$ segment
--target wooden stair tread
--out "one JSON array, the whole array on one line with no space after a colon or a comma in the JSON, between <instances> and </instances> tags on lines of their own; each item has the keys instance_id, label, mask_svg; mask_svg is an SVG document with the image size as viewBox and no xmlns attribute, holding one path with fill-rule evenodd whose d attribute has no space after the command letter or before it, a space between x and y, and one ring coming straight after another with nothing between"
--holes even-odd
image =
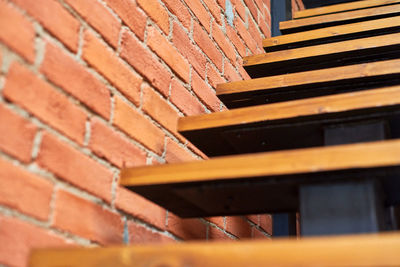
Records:
<instances>
[{"instance_id":1,"label":"wooden stair tread","mask_svg":"<svg viewBox=\"0 0 400 267\"><path fill-rule=\"evenodd\" d=\"M400 45L400 32L394 34L390 34L340 42L293 49L250 56L243 59L243 66L251 77L255 78L317 69L341 66L380 60L398 58L399 56L398 49Z\"/></svg>"},{"instance_id":2,"label":"wooden stair tread","mask_svg":"<svg viewBox=\"0 0 400 267\"><path fill-rule=\"evenodd\" d=\"M160 244L124 247L100 248L48 249L33 251L30 267L54 267L59 266L82 267L95 267L150 266L172 266L181 267L185 266L198 267L216 267L225 266L236 267L251 266L255 267L276 266L286 267L301 266L318 266L341 267L357 266L364 267L399 266L400 236L399 233L368 235L360 235L341 237L307 238L298 240L294 239L255 241L227 242L209 242L187 243Z\"/></svg>"},{"instance_id":3,"label":"wooden stair tread","mask_svg":"<svg viewBox=\"0 0 400 267\"><path fill-rule=\"evenodd\" d=\"M382 120L388 122L393 139L399 137L397 133L397 126L400 122L399 112L400 108L400 86L394 86L385 88L298 100L251 107L242 108L215 113L189 117L180 118L178 124L178 131L207 155L212 156L247 153L317 146L323 145L324 141L323 129L330 125L346 123L356 123L364 121Z\"/></svg>"},{"instance_id":4,"label":"wooden stair tread","mask_svg":"<svg viewBox=\"0 0 400 267\"><path fill-rule=\"evenodd\" d=\"M349 23L357 22L392 16L398 15L400 11L400 4L393 4L395 5L384 6L365 9L345 12L340 13L330 14L319 16L286 21L280 22L280 29L284 34L309 30L332 26L341 25Z\"/></svg>"},{"instance_id":5,"label":"wooden stair tread","mask_svg":"<svg viewBox=\"0 0 400 267\"><path fill-rule=\"evenodd\" d=\"M257 214L274 212L297 211L299 205L298 201L298 187L303 184L314 183L328 183L333 181L355 179L367 179L373 175L385 179L392 176L397 179L400 169L400 139L393 140L327 147L313 148L223 157L202 161L196 161L184 163L142 167L126 169L121 172L120 184L162 206L182 217L194 217L251 214ZM400 184L389 184L387 195L395 202L399 201L397 196Z\"/></svg>"},{"instance_id":6,"label":"wooden stair tread","mask_svg":"<svg viewBox=\"0 0 400 267\"><path fill-rule=\"evenodd\" d=\"M296 19L318 16L336 13L349 11L361 9L365 9L373 7L389 5L393 4L400 3L400 0L366 0L362 1L358 1L347 3L332 5L316 8L306 9L297 11L293 14L293 18Z\"/></svg>"},{"instance_id":7,"label":"wooden stair tread","mask_svg":"<svg viewBox=\"0 0 400 267\"><path fill-rule=\"evenodd\" d=\"M367 21L335 26L302 32L283 35L265 39L263 41L264 48L267 52L271 52L279 50L297 48L306 46L339 41L343 41L347 39L368 37L374 35L380 35L398 31L400 23L400 16L392 17Z\"/></svg>"},{"instance_id":8,"label":"wooden stair tread","mask_svg":"<svg viewBox=\"0 0 400 267\"><path fill-rule=\"evenodd\" d=\"M387 84L400 84L400 58L394 60L382 61L370 63L303 72L260 78L221 84L218 85L216 91L217 95L224 103L229 108L233 108L284 101L309 97L327 95L337 92L355 91L373 87L378 87Z\"/></svg>"}]
</instances>

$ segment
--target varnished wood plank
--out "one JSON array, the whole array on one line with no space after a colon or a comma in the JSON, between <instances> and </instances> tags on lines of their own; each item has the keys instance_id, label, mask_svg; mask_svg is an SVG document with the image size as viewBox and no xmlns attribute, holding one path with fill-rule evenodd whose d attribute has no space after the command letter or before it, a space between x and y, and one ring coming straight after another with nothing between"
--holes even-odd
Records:
<instances>
[{"instance_id":1,"label":"varnished wood plank","mask_svg":"<svg viewBox=\"0 0 400 267\"><path fill-rule=\"evenodd\" d=\"M325 15L314 17L285 21L280 23L280 30L285 33L291 33L300 31L325 27L337 25L342 25L348 23L373 19L391 16L394 16L400 12L400 4L385 6L365 9L346 12Z\"/></svg>"},{"instance_id":2,"label":"varnished wood plank","mask_svg":"<svg viewBox=\"0 0 400 267\"><path fill-rule=\"evenodd\" d=\"M294 46L298 43L306 43L312 41L316 42L319 40L326 40L330 38L332 41L339 40L343 38L359 35L363 33L367 34L373 31L379 30L384 33L388 29L395 28L399 27L400 23L400 16L393 17L380 19L349 24L336 26L313 30L296 33L288 34L265 39L263 41L263 45L266 50L270 49L272 50L276 47L282 46L283 47L292 45Z\"/></svg>"},{"instance_id":3,"label":"varnished wood plank","mask_svg":"<svg viewBox=\"0 0 400 267\"><path fill-rule=\"evenodd\" d=\"M265 103L277 102L280 94L287 102L289 97L296 99L322 95L329 95L341 90L352 91L362 90L371 86L379 87L377 86L393 83L400 79L400 59L392 60L333 68L303 72L259 78L248 80L219 84L216 90L217 95L229 108L249 106L255 103Z\"/></svg>"},{"instance_id":4,"label":"varnished wood plank","mask_svg":"<svg viewBox=\"0 0 400 267\"><path fill-rule=\"evenodd\" d=\"M288 118L314 115L326 113L343 112L343 111L383 106L387 106L400 104L400 86L392 87L337 95L320 97L280 103L251 107L237 109L203 115L180 118L178 124L178 131L182 132L202 129L228 126L283 119Z\"/></svg>"},{"instance_id":5,"label":"varnished wood plank","mask_svg":"<svg viewBox=\"0 0 400 267\"><path fill-rule=\"evenodd\" d=\"M373 7L382 6L398 3L400 3L400 0L365 0L363 1L356 1L348 3L339 4L327 6L316 8L300 10L293 14L293 18L296 19L323 15L348 11L360 9L364 9Z\"/></svg>"},{"instance_id":6,"label":"varnished wood plank","mask_svg":"<svg viewBox=\"0 0 400 267\"><path fill-rule=\"evenodd\" d=\"M75 267L120 267L124 266L149 267L161 266L170 267L218 267L222 266L239 267L245 267L250 266L254 267L277 266L286 267L300 266L353 267L389 267L400 266L400 234L396 233L391 234L365 235L338 237L313 238L297 240L296 239L268 241L253 241L208 243L180 243L165 245L152 245L106 248L51 249L37 250L33 252L30 262L30 267L60 267L64 266Z\"/></svg>"},{"instance_id":7,"label":"varnished wood plank","mask_svg":"<svg viewBox=\"0 0 400 267\"><path fill-rule=\"evenodd\" d=\"M398 58L399 54L397 52L400 45L400 32L394 34L390 34L340 42L293 49L250 56L243 59L243 66L252 78L277 75L284 73L292 73L302 71L332 67L347 65L380 60Z\"/></svg>"}]
</instances>

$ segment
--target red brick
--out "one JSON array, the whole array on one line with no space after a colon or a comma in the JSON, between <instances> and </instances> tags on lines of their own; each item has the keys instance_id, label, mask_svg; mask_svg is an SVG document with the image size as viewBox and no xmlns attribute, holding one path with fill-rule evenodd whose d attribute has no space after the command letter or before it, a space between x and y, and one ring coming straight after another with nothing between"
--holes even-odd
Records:
<instances>
[{"instance_id":1,"label":"red brick","mask_svg":"<svg viewBox=\"0 0 400 267\"><path fill-rule=\"evenodd\" d=\"M3 91L4 96L9 100L23 107L36 116L56 129L64 133L72 139L82 144L85 132L85 125L87 117L84 111L73 103L65 96L54 89L47 83L37 77L27 69L18 63L14 62L10 68Z\"/></svg>"},{"instance_id":2,"label":"red brick","mask_svg":"<svg viewBox=\"0 0 400 267\"><path fill-rule=\"evenodd\" d=\"M186 162L195 160L194 156L186 149L180 146L175 142L169 138L167 139L166 152L166 162L169 163Z\"/></svg>"},{"instance_id":3,"label":"red brick","mask_svg":"<svg viewBox=\"0 0 400 267\"><path fill-rule=\"evenodd\" d=\"M242 60L238 67L239 72L243 80L247 80L251 79L251 78L243 67L241 63L242 63Z\"/></svg>"},{"instance_id":4,"label":"red brick","mask_svg":"<svg viewBox=\"0 0 400 267\"><path fill-rule=\"evenodd\" d=\"M197 46L194 45L189 38L187 33L175 22L173 26L173 43L174 45L184 57L186 57L190 63L204 79L205 75L206 57L201 53Z\"/></svg>"},{"instance_id":5,"label":"red brick","mask_svg":"<svg viewBox=\"0 0 400 267\"><path fill-rule=\"evenodd\" d=\"M46 53L40 70L54 83L59 86L82 102L97 113L107 119L110 117L111 102L110 101L110 93L106 86L91 74L81 65L55 45L48 43L46 47Z\"/></svg>"},{"instance_id":6,"label":"red brick","mask_svg":"<svg viewBox=\"0 0 400 267\"><path fill-rule=\"evenodd\" d=\"M107 201L111 201L111 188L113 177L113 173L105 167L92 159L66 144L58 140L53 136L47 133L42 136L42 141L37 161L40 166L52 172L57 176L62 179L99 197Z\"/></svg>"},{"instance_id":7,"label":"red brick","mask_svg":"<svg viewBox=\"0 0 400 267\"><path fill-rule=\"evenodd\" d=\"M225 78L230 82L243 80L242 79L240 75L239 75L232 65L227 61L225 61L224 66L224 74Z\"/></svg>"},{"instance_id":8,"label":"red brick","mask_svg":"<svg viewBox=\"0 0 400 267\"><path fill-rule=\"evenodd\" d=\"M126 138L121 134L117 132L100 121L99 119L93 118L91 122L91 137L89 145L89 148L98 156L105 159L120 168L125 167L131 167L136 166L145 165L147 156L145 152L144 152L134 145Z\"/></svg>"},{"instance_id":9,"label":"red brick","mask_svg":"<svg viewBox=\"0 0 400 267\"><path fill-rule=\"evenodd\" d=\"M95 29L102 34L107 41L114 47L117 47L118 43L119 33L121 27L121 23L97 0L84 0L86 1L78 0L66 0L66 3L73 7L82 17L85 21L89 23Z\"/></svg>"},{"instance_id":10,"label":"red brick","mask_svg":"<svg viewBox=\"0 0 400 267\"><path fill-rule=\"evenodd\" d=\"M263 0L255 0L256 5L259 10L262 10L263 6Z\"/></svg>"},{"instance_id":11,"label":"red brick","mask_svg":"<svg viewBox=\"0 0 400 267\"><path fill-rule=\"evenodd\" d=\"M166 69L152 54L148 49L147 49L127 31L124 31L122 38L122 44L121 57L123 58L131 65L141 74L146 77L149 82L165 96L168 96L169 88L171 77L170 73Z\"/></svg>"},{"instance_id":12,"label":"red brick","mask_svg":"<svg viewBox=\"0 0 400 267\"><path fill-rule=\"evenodd\" d=\"M0 41L4 43L13 50L20 54L27 60L32 63L34 62L35 58L35 30L31 22L26 18L6 1L2 0L0 2Z\"/></svg>"},{"instance_id":13,"label":"red brick","mask_svg":"<svg viewBox=\"0 0 400 267\"><path fill-rule=\"evenodd\" d=\"M272 235L272 217L269 215L261 215L260 218L260 226L263 230Z\"/></svg>"},{"instance_id":14,"label":"red brick","mask_svg":"<svg viewBox=\"0 0 400 267\"><path fill-rule=\"evenodd\" d=\"M174 240L158 232L153 231L144 227L133 222L128 222L129 240L130 244L139 244L160 243L169 243L174 241Z\"/></svg>"},{"instance_id":15,"label":"red brick","mask_svg":"<svg viewBox=\"0 0 400 267\"><path fill-rule=\"evenodd\" d=\"M242 21L238 19L234 21L234 26L236 29L241 38L243 39L247 47L254 53L257 51L257 44L255 40L253 39L248 30Z\"/></svg>"},{"instance_id":16,"label":"red brick","mask_svg":"<svg viewBox=\"0 0 400 267\"><path fill-rule=\"evenodd\" d=\"M25 119L16 114L9 109L1 105L0 106L0 116L1 120L0 127L0 150L1 150L18 159L26 163L31 160L31 154L33 146L33 142L35 135L37 131L37 127Z\"/></svg>"},{"instance_id":17,"label":"red brick","mask_svg":"<svg viewBox=\"0 0 400 267\"><path fill-rule=\"evenodd\" d=\"M141 40L144 40L144 36L147 20L146 21L147 16L142 12L139 9L134 1L130 0L105 0L108 4L128 26Z\"/></svg>"},{"instance_id":18,"label":"red brick","mask_svg":"<svg viewBox=\"0 0 400 267\"><path fill-rule=\"evenodd\" d=\"M146 85L143 89L143 100L142 107L143 111L149 115L155 120L162 125L171 132L173 133L177 131L178 112L172 108L170 104L160 96L150 87Z\"/></svg>"},{"instance_id":19,"label":"red brick","mask_svg":"<svg viewBox=\"0 0 400 267\"><path fill-rule=\"evenodd\" d=\"M141 196L127 190L126 188L118 187L116 191L116 197L115 204L116 208L125 212L132 215L132 216L160 229L163 230L165 229L166 219L166 211L162 208L154 203L149 201Z\"/></svg>"},{"instance_id":20,"label":"red brick","mask_svg":"<svg viewBox=\"0 0 400 267\"><path fill-rule=\"evenodd\" d=\"M256 228L254 226L253 228L252 232L253 230L252 237L254 239L268 239L266 240L270 239L267 235Z\"/></svg>"},{"instance_id":21,"label":"red brick","mask_svg":"<svg viewBox=\"0 0 400 267\"><path fill-rule=\"evenodd\" d=\"M175 104L185 115L198 115L204 113L205 111L204 109L199 102L180 82L175 79L174 78L171 84L171 99L170 97L171 102Z\"/></svg>"},{"instance_id":22,"label":"red brick","mask_svg":"<svg viewBox=\"0 0 400 267\"><path fill-rule=\"evenodd\" d=\"M28 266L29 256L32 249L51 248L68 246L67 242L53 233L49 231L19 220L15 218L7 217L0 215L0 244L2 244L0 251L0 264L18 267L24 267Z\"/></svg>"},{"instance_id":23,"label":"red brick","mask_svg":"<svg viewBox=\"0 0 400 267\"><path fill-rule=\"evenodd\" d=\"M236 53L234 48L230 42L227 40L229 40L227 36L225 36L223 32L219 26L214 22L213 25L213 30L212 35L214 39L227 57L229 58L233 65L236 61Z\"/></svg>"},{"instance_id":24,"label":"red brick","mask_svg":"<svg viewBox=\"0 0 400 267\"><path fill-rule=\"evenodd\" d=\"M208 63L207 66L207 77L208 81L213 88L216 89L218 84L221 84L225 82L224 78L222 76L213 65Z\"/></svg>"},{"instance_id":25,"label":"red brick","mask_svg":"<svg viewBox=\"0 0 400 267\"><path fill-rule=\"evenodd\" d=\"M244 238L250 238L252 233L251 225L243 218L238 216L239 217L234 217L228 216L230 217L226 217L226 231L241 239Z\"/></svg>"},{"instance_id":26,"label":"red brick","mask_svg":"<svg viewBox=\"0 0 400 267\"><path fill-rule=\"evenodd\" d=\"M128 66L123 63L119 58L98 39L94 35L94 34L86 30L85 35L85 42L83 48L83 58L103 75L123 93L127 97L136 105L140 105L140 86L142 81L141 77L130 70Z\"/></svg>"},{"instance_id":27,"label":"red brick","mask_svg":"<svg viewBox=\"0 0 400 267\"><path fill-rule=\"evenodd\" d=\"M52 34L57 38L61 40L67 47L73 51L77 51L78 47L79 31L81 25L78 20L73 17L58 1L54 0L37 0L33 1L25 0L11 0L24 9L32 16L37 20Z\"/></svg>"},{"instance_id":28,"label":"red brick","mask_svg":"<svg viewBox=\"0 0 400 267\"><path fill-rule=\"evenodd\" d=\"M191 15L186 7L181 1L182 0L165 0L163 1L167 8L175 15L176 15L185 28L189 30L191 25Z\"/></svg>"},{"instance_id":29,"label":"red brick","mask_svg":"<svg viewBox=\"0 0 400 267\"><path fill-rule=\"evenodd\" d=\"M249 20L248 24L249 26L249 32L253 38L256 42L258 46L259 47L263 47L262 42L262 36L258 28L258 27L253 20Z\"/></svg>"},{"instance_id":30,"label":"red brick","mask_svg":"<svg viewBox=\"0 0 400 267\"><path fill-rule=\"evenodd\" d=\"M192 89L197 96L203 101L207 107L214 111L219 111L221 102L214 92L201 78L196 72L192 72Z\"/></svg>"},{"instance_id":31,"label":"red brick","mask_svg":"<svg viewBox=\"0 0 400 267\"><path fill-rule=\"evenodd\" d=\"M265 38L270 38L271 36L270 24L267 24L266 20L265 20L262 18L261 18L258 23L258 25L261 30L265 36Z\"/></svg>"},{"instance_id":32,"label":"red brick","mask_svg":"<svg viewBox=\"0 0 400 267\"><path fill-rule=\"evenodd\" d=\"M135 0L138 4L163 31L167 34L168 34L169 30L169 17L168 13L162 5L156 0Z\"/></svg>"},{"instance_id":33,"label":"red brick","mask_svg":"<svg viewBox=\"0 0 400 267\"><path fill-rule=\"evenodd\" d=\"M161 34L157 29L153 27L149 27L148 32L147 39L147 43L150 48L163 59L174 72L187 83L189 81L190 67L188 63L184 58L168 40L163 36Z\"/></svg>"},{"instance_id":34,"label":"red brick","mask_svg":"<svg viewBox=\"0 0 400 267\"><path fill-rule=\"evenodd\" d=\"M206 232L207 226L202 222L198 219L182 219L170 212L168 214L168 218L167 231L168 231L184 240L197 240L206 238Z\"/></svg>"},{"instance_id":35,"label":"red brick","mask_svg":"<svg viewBox=\"0 0 400 267\"><path fill-rule=\"evenodd\" d=\"M136 110L132 108L120 98L116 96L115 103L114 122L112 123L142 144L156 153L161 155L163 151L164 147L164 139L165 135L158 127L153 124L146 118Z\"/></svg>"},{"instance_id":36,"label":"red brick","mask_svg":"<svg viewBox=\"0 0 400 267\"><path fill-rule=\"evenodd\" d=\"M195 41L203 51L217 67L221 72L222 70L222 62L223 58L221 52L219 52L215 45L210 38L206 32L201 28L200 24L196 23L194 23L193 33L193 37Z\"/></svg>"},{"instance_id":37,"label":"red brick","mask_svg":"<svg viewBox=\"0 0 400 267\"><path fill-rule=\"evenodd\" d=\"M218 226L219 228L224 229L225 225L224 227L225 222L224 224L224 218L226 217L206 217L208 218L204 218L208 221Z\"/></svg>"},{"instance_id":38,"label":"red brick","mask_svg":"<svg viewBox=\"0 0 400 267\"><path fill-rule=\"evenodd\" d=\"M223 230L210 226L208 229L208 240L213 241L232 241L232 238L227 235Z\"/></svg>"},{"instance_id":39,"label":"red brick","mask_svg":"<svg viewBox=\"0 0 400 267\"><path fill-rule=\"evenodd\" d=\"M122 243L123 229L123 223L121 217L116 213L114 213L94 203L79 197L63 190L59 190L56 196L53 226L59 229L102 244L118 244Z\"/></svg>"},{"instance_id":40,"label":"red brick","mask_svg":"<svg viewBox=\"0 0 400 267\"><path fill-rule=\"evenodd\" d=\"M258 17L258 10L254 2L254 0L244 0L245 4L248 8L250 11L250 12L255 19L259 18Z\"/></svg>"},{"instance_id":41,"label":"red brick","mask_svg":"<svg viewBox=\"0 0 400 267\"><path fill-rule=\"evenodd\" d=\"M244 43L240 38L235 30L235 29L228 25L226 27L226 31L228 39L231 41L242 58L246 56L246 48Z\"/></svg>"},{"instance_id":42,"label":"red brick","mask_svg":"<svg viewBox=\"0 0 400 267\"><path fill-rule=\"evenodd\" d=\"M50 203L52 195L53 187L52 183L21 169L9 162L0 159L0 179L1 183L0 192L0 203L11 208L45 221L47 221L50 210Z\"/></svg>"},{"instance_id":43,"label":"red brick","mask_svg":"<svg viewBox=\"0 0 400 267\"><path fill-rule=\"evenodd\" d=\"M204 26L208 33L210 33L210 25L211 17L205 8L202 4L201 1L185 0L184 0L189 7L191 9L195 16L203 26Z\"/></svg>"},{"instance_id":44,"label":"red brick","mask_svg":"<svg viewBox=\"0 0 400 267\"><path fill-rule=\"evenodd\" d=\"M247 14L245 5L243 4L241 0L232 0L233 6L234 4L235 9L242 20L245 21L247 20Z\"/></svg>"},{"instance_id":45,"label":"red brick","mask_svg":"<svg viewBox=\"0 0 400 267\"><path fill-rule=\"evenodd\" d=\"M207 6L210 11L217 22L221 25L222 22L221 17L221 10L216 1L214 0L204 0L205 5Z\"/></svg>"}]
</instances>

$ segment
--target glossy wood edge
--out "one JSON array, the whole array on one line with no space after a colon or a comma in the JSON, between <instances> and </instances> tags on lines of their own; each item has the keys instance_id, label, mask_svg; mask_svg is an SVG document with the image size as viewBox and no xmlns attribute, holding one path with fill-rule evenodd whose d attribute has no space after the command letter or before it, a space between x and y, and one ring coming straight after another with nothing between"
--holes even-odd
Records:
<instances>
[{"instance_id":1,"label":"glossy wood edge","mask_svg":"<svg viewBox=\"0 0 400 267\"><path fill-rule=\"evenodd\" d=\"M294 12L293 17L295 19L324 15L329 14L349 11L374 7L388 5L398 3L400 3L400 0L366 0L362 1L358 1L347 3L332 5L316 8L300 10L296 12Z\"/></svg>"},{"instance_id":2,"label":"glossy wood edge","mask_svg":"<svg viewBox=\"0 0 400 267\"><path fill-rule=\"evenodd\" d=\"M125 247L97 248L53 249L45 249L32 251L29 267L59 267L63 266L76 267L124 267L128 266L147 267L165 266L174 267L182 267L186 266L197 267L218 267L222 266L239 267L249 266L256 267L274 266L287 267L299 266L358 267L389 267L400 266L400 233L388 233L386 234L358 235L337 237L306 238L298 240L294 239L281 239L259 241L185 243L160 244Z\"/></svg>"},{"instance_id":3,"label":"glossy wood edge","mask_svg":"<svg viewBox=\"0 0 400 267\"><path fill-rule=\"evenodd\" d=\"M354 65L318 70L309 71L282 75L272 76L247 80L233 82L220 84L217 85L216 92L218 96L239 93L273 89L285 87L296 86L316 83L331 82L348 79L361 78L365 78L375 76L393 74L400 74L400 59L394 59L396 60L391 60Z\"/></svg>"},{"instance_id":4,"label":"glossy wood edge","mask_svg":"<svg viewBox=\"0 0 400 267\"><path fill-rule=\"evenodd\" d=\"M314 17L299 19L280 22L280 30L283 31L303 27L314 25L344 21L361 18L396 13L400 11L400 4L394 4L396 5L385 6L366 9L345 12L325 15Z\"/></svg>"}]
</instances>

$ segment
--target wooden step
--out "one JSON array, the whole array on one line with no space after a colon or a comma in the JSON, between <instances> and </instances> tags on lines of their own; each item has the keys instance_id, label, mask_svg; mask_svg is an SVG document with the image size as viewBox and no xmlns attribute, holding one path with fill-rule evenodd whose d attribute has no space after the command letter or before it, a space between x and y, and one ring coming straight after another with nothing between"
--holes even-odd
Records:
<instances>
[{"instance_id":1,"label":"wooden step","mask_svg":"<svg viewBox=\"0 0 400 267\"><path fill-rule=\"evenodd\" d=\"M215 156L299 148L324 145L324 129L329 126L345 123L350 124L356 124L366 121L383 121L388 126L388 134L395 138L400 137L398 130L400 123L399 113L400 109L400 86L392 87L307 99L237 109L221 112L190 117L180 118L178 125L178 131L188 139L208 156Z\"/></svg>"},{"instance_id":2,"label":"wooden step","mask_svg":"<svg viewBox=\"0 0 400 267\"><path fill-rule=\"evenodd\" d=\"M77 267L124 267L128 266L143 267L169 266L178 267L219 267L223 266L236 267L250 266L255 267L275 266L288 267L300 266L359 267L394 267L400 266L400 233L395 233L375 235L361 235L341 237L310 238L298 240L294 239L286 239L270 241L254 241L206 243L182 243L149 245L125 247L103 248L46 249L34 251L30 261L30 267L58 267L62 266Z\"/></svg>"},{"instance_id":3,"label":"wooden step","mask_svg":"<svg viewBox=\"0 0 400 267\"><path fill-rule=\"evenodd\" d=\"M400 173L400 139L395 140L345 145L263 153L222 157L203 161L133 168L122 170L120 184L160 205L182 217L201 217L231 215L256 214L280 212L294 212L298 210L299 204L298 188L309 183L318 184L324 184L336 181L362 180L376 177L384 183L386 192L388 204L396 204L400 202L398 194L400 187L400 183L393 183L393 179L385 180L393 176L396 181Z\"/></svg>"},{"instance_id":4,"label":"wooden step","mask_svg":"<svg viewBox=\"0 0 400 267\"><path fill-rule=\"evenodd\" d=\"M385 6L365 9L332 14L325 15L314 17L298 19L294 20L284 21L280 23L280 29L283 34L298 32L333 26L341 25L358 22L377 19L381 18L388 17L396 16L400 14L400 4L395 4L393 5Z\"/></svg>"},{"instance_id":5,"label":"wooden step","mask_svg":"<svg viewBox=\"0 0 400 267\"><path fill-rule=\"evenodd\" d=\"M296 19L325 15L330 14L343 12L369 8L374 7L389 5L400 3L400 0L366 0L362 1L356 1L348 3L339 4L326 6L317 8L307 9L302 10L298 11L293 14L293 18Z\"/></svg>"},{"instance_id":6,"label":"wooden step","mask_svg":"<svg viewBox=\"0 0 400 267\"><path fill-rule=\"evenodd\" d=\"M381 61L377 62L311 71L288 74L248 80L219 84L216 91L218 96L228 108L235 108L287 101L305 98L349 92L400 84L400 59L395 60Z\"/></svg>"},{"instance_id":7,"label":"wooden step","mask_svg":"<svg viewBox=\"0 0 400 267\"><path fill-rule=\"evenodd\" d=\"M399 58L400 54L398 51L400 47L400 33L372 37L314 46L261 54L243 58L243 66L251 77L255 78L285 74L325 68L364 63L367 62Z\"/></svg>"},{"instance_id":8,"label":"wooden step","mask_svg":"<svg viewBox=\"0 0 400 267\"><path fill-rule=\"evenodd\" d=\"M386 18L373 20L336 26L313 30L296 33L277 36L263 40L263 45L266 52L271 52L302 47L348 40L353 39L369 37L393 33L400 32L400 16Z\"/></svg>"}]
</instances>

